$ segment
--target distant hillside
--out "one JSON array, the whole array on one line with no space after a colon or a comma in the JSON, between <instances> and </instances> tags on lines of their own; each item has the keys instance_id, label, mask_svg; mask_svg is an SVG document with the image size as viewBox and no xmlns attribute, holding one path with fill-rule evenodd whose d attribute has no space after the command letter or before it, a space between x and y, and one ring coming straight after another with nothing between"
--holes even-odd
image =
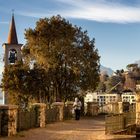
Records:
<instances>
[{"instance_id":1,"label":"distant hillside","mask_svg":"<svg viewBox=\"0 0 140 140\"><path fill-rule=\"evenodd\" d=\"M101 74L103 72L107 72L107 73L109 76L113 74L114 71L112 69L101 65L100 68Z\"/></svg>"}]
</instances>

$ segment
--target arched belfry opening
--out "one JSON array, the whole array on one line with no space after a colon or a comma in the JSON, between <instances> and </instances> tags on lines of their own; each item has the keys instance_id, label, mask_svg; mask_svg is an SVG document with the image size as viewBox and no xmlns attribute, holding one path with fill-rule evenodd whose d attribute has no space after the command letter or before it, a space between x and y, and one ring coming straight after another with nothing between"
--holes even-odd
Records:
<instances>
[{"instance_id":1,"label":"arched belfry opening","mask_svg":"<svg viewBox=\"0 0 140 140\"><path fill-rule=\"evenodd\" d=\"M17 59L17 51L15 49L11 49L9 52L8 59L9 57L9 63L11 64L15 64Z\"/></svg>"}]
</instances>

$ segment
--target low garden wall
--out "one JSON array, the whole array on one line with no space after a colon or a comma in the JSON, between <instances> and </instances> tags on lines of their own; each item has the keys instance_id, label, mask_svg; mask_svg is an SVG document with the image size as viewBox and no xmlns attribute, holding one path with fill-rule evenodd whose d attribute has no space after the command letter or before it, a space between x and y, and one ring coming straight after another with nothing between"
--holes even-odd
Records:
<instances>
[{"instance_id":1,"label":"low garden wall","mask_svg":"<svg viewBox=\"0 0 140 140\"><path fill-rule=\"evenodd\" d=\"M33 104L30 110L21 110L17 108L19 107L12 105L1 105L0 108L0 136L10 136L14 135L18 132L23 130L27 130L31 128L40 127L46 127L46 124L54 122L61 121L72 118L72 103L69 104L69 103L64 106L64 103L60 102L55 102L57 103L53 103L51 107L49 108L45 105L47 104L39 103Z\"/></svg>"},{"instance_id":2,"label":"low garden wall","mask_svg":"<svg viewBox=\"0 0 140 140\"><path fill-rule=\"evenodd\" d=\"M136 113L134 112L127 112L119 114L106 115L105 122L106 122L105 126L105 130L106 134L120 134L124 133L127 134L131 134L135 133L136 117Z\"/></svg>"}]
</instances>

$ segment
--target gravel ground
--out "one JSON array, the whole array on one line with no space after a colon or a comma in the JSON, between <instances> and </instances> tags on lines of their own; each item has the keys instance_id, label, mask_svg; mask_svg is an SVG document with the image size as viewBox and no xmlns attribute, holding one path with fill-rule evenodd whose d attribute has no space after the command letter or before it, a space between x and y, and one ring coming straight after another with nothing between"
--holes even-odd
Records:
<instances>
[{"instance_id":1,"label":"gravel ground","mask_svg":"<svg viewBox=\"0 0 140 140\"><path fill-rule=\"evenodd\" d=\"M135 136L125 135L105 135L105 125L104 116L96 116L98 117L82 119L78 121L72 120L61 122L59 122L51 124L47 124L46 127L47 128L39 128L31 129L27 131L23 131L19 133L15 136L11 137L0 137L0 140L135 140Z\"/></svg>"}]
</instances>

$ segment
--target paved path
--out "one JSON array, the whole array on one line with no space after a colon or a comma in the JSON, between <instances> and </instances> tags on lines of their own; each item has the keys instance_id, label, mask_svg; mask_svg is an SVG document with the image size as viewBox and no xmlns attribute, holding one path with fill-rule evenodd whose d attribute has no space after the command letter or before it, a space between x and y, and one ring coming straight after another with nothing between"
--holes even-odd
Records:
<instances>
[{"instance_id":1,"label":"paved path","mask_svg":"<svg viewBox=\"0 0 140 140\"><path fill-rule=\"evenodd\" d=\"M120 135L105 135L105 130L104 125L105 127L104 117L102 116L97 116L99 117L92 118L82 119L78 121L72 120L61 122L59 122L51 124L47 124L46 128L41 128L31 129L27 131L24 131L19 133L15 136L11 137L7 138L9 137L1 138L0 136L0 140L107 140L133 140L135 139L134 136Z\"/></svg>"}]
</instances>

